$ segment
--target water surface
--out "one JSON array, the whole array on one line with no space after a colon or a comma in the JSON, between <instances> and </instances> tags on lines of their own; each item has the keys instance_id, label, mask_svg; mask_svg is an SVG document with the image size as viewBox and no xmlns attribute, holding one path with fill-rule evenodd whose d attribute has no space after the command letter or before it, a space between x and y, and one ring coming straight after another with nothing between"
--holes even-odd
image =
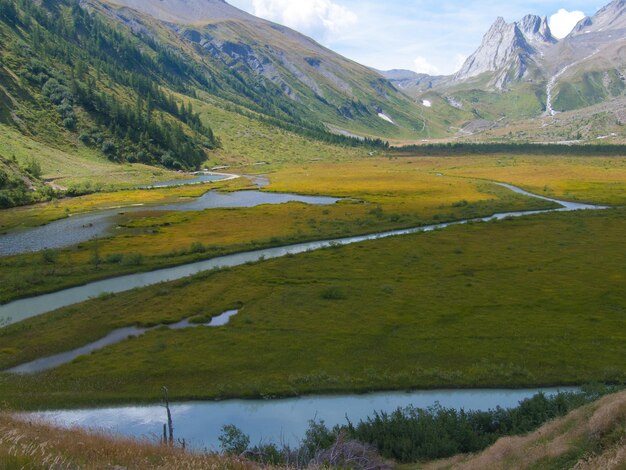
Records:
<instances>
[{"instance_id":1,"label":"water surface","mask_svg":"<svg viewBox=\"0 0 626 470\"><path fill-rule=\"evenodd\" d=\"M157 182L147 186L142 186L141 189L159 188L180 186L202 184L210 182L220 181L233 178L239 176L226 174L208 173L199 172L201 173L196 173L192 179L184 179L165 181Z\"/></svg>"},{"instance_id":2,"label":"water surface","mask_svg":"<svg viewBox=\"0 0 626 470\"><path fill-rule=\"evenodd\" d=\"M438 403L443 407L469 410L485 410L497 407L516 407L520 401L542 391L549 395L557 393L558 389L503 390L439 390L408 392L393 392L361 395L315 396L287 399L263 400L233 400L218 402L191 402L172 405L172 410L175 438L184 439L195 449L219 450L218 436L223 425L234 424L250 436L252 445L262 442L297 444L303 436L308 426L308 421L313 419L322 420L330 427L339 424L346 424L346 415L353 423L373 415L374 411L392 412L397 408L411 405L422 408L430 407ZM85 428L100 429L132 437L148 437L156 440L162 433L162 428L166 420L166 412L162 406L145 406L57 411L23 414L26 419L41 419L65 427L79 426ZM562 387L561 391L571 391L575 389Z\"/></svg>"},{"instance_id":3,"label":"water surface","mask_svg":"<svg viewBox=\"0 0 626 470\"><path fill-rule=\"evenodd\" d=\"M109 236L114 234L122 215L135 212L146 211L199 211L207 209L226 208L248 208L266 204L281 204L291 202L298 202L314 205L331 205L337 202L338 198L311 196L283 193L272 193L252 190L223 193L216 191L209 191L199 198L195 198L188 202L179 202L162 205L141 205L105 210L72 216L54 221L42 226L21 230L0 236L0 256L4 256L66 247L90 240Z\"/></svg>"},{"instance_id":4,"label":"water surface","mask_svg":"<svg viewBox=\"0 0 626 470\"><path fill-rule=\"evenodd\" d=\"M147 328L133 326L119 329L113 331L104 337L98 340L78 348L51 356L37 359L28 363L22 364L7 370L6 372L18 374L32 374L52 369L71 362L78 357L88 354L129 339L139 337L150 331L160 328L167 328L171 330L179 330L202 327L218 327L227 325L232 317L238 313L238 310L230 310L215 317L208 323L194 323L187 319L181 321L173 324L156 326Z\"/></svg>"}]
</instances>

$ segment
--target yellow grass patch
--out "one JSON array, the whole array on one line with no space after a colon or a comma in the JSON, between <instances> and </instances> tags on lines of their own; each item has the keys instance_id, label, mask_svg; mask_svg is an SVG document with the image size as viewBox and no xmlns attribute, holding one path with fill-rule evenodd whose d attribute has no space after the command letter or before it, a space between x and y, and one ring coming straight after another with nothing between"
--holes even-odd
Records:
<instances>
[{"instance_id":1,"label":"yellow grass patch","mask_svg":"<svg viewBox=\"0 0 626 470\"><path fill-rule=\"evenodd\" d=\"M0 469L39 468L78 468L86 470L112 468L157 469L229 469L237 470L250 469L257 467L243 459L222 456L214 454L186 452L179 448L173 448L147 441L126 439L102 433L84 431L76 429L71 430L57 429L49 425L34 422L24 422L7 414L0 414Z\"/></svg>"}]
</instances>

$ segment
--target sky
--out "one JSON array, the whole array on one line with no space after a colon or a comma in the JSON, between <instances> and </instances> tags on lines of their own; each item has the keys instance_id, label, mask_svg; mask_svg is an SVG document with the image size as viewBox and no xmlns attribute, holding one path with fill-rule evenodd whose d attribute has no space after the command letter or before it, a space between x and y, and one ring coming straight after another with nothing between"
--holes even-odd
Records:
<instances>
[{"instance_id":1,"label":"sky","mask_svg":"<svg viewBox=\"0 0 626 470\"><path fill-rule=\"evenodd\" d=\"M226 0L231 4L255 15L293 28L313 38L323 45L359 63L382 70L403 69L432 74L451 74L458 70L464 61L480 44L483 36L499 15L509 22L515 21L530 13L548 17L555 36L562 37L568 34L576 23L586 15L590 16L610 0L510 0L501 3L490 0L465 0L461 1L443 0Z\"/></svg>"}]
</instances>

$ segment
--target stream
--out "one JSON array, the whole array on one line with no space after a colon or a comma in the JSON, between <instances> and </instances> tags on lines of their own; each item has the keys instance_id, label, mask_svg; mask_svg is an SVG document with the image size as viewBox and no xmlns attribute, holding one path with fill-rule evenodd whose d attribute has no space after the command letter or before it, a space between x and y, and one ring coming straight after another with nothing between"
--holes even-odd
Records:
<instances>
[{"instance_id":1,"label":"stream","mask_svg":"<svg viewBox=\"0 0 626 470\"><path fill-rule=\"evenodd\" d=\"M430 231L480 221L485 222L559 211L594 210L607 209L602 206L562 201L533 194L509 184L496 183L516 193L558 203L562 208L531 211L520 211L499 213L485 217L383 232L330 240L322 240L231 254L193 263L142 273L132 274L98 281L48 294L17 300L0 306L0 325L8 325L64 307L82 302L104 294L119 293L164 282L180 279L211 270L238 266L251 262L282 257L335 246L348 245L365 241ZM272 193L256 192L264 198ZM285 195L275 194L269 197L282 197ZM238 197L236 193L229 194Z\"/></svg>"}]
</instances>

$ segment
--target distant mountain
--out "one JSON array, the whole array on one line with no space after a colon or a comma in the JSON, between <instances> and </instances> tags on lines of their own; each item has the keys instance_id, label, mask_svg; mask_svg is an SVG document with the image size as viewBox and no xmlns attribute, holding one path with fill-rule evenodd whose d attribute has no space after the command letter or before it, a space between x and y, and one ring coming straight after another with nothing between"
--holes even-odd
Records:
<instances>
[{"instance_id":1,"label":"distant mountain","mask_svg":"<svg viewBox=\"0 0 626 470\"><path fill-rule=\"evenodd\" d=\"M626 0L614 0L592 16L582 20L566 38L558 40L552 35L546 18L530 15L517 22L509 23L499 17L485 35L481 44L454 75L432 79L387 75L391 82L420 103L429 103L435 113L446 117L452 131L456 126L458 138L490 137L500 135L523 140L588 140L605 139L626 140L626 111L622 108L626 94ZM551 117L564 112L573 113L564 118L565 125L554 120L544 121L544 117Z\"/></svg>"},{"instance_id":2,"label":"distant mountain","mask_svg":"<svg viewBox=\"0 0 626 470\"><path fill-rule=\"evenodd\" d=\"M347 59L322 46L313 40L291 29L253 16L238 9L221 0L83 0L83 5L87 4L129 29L168 42L169 47L181 54L191 55L190 59L202 64L216 79L225 78L239 82L238 100L264 101L270 99L280 113L296 116L305 124L315 123L345 133L382 137L407 137L423 125L410 100L387 80L374 71ZM391 121L379 118L381 114L389 117Z\"/></svg>"},{"instance_id":3,"label":"distant mountain","mask_svg":"<svg viewBox=\"0 0 626 470\"><path fill-rule=\"evenodd\" d=\"M546 19L533 15L527 15L521 21L508 24L503 18L499 17L484 37L481 45L465 62L460 70L454 75L453 80L460 81L480 75L487 72L495 72L489 83L497 89L503 89L512 81L521 80L527 75L529 68L535 65L537 58L541 57L543 51L557 42L551 32Z\"/></svg>"},{"instance_id":4,"label":"distant mountain","mask_svg":"<svg viewBox=\"0 0 626 470\"><path fill-rule=\"evenodd\" d=\"M422 73L417 73L413 71L400 69L393 69L395 70L381 71L377 71L383 76L391 82L395 86L403 90L409 89L423 91L431 89L445 77L441 76L433 76Z\"/></svg>"}]
</instances>

